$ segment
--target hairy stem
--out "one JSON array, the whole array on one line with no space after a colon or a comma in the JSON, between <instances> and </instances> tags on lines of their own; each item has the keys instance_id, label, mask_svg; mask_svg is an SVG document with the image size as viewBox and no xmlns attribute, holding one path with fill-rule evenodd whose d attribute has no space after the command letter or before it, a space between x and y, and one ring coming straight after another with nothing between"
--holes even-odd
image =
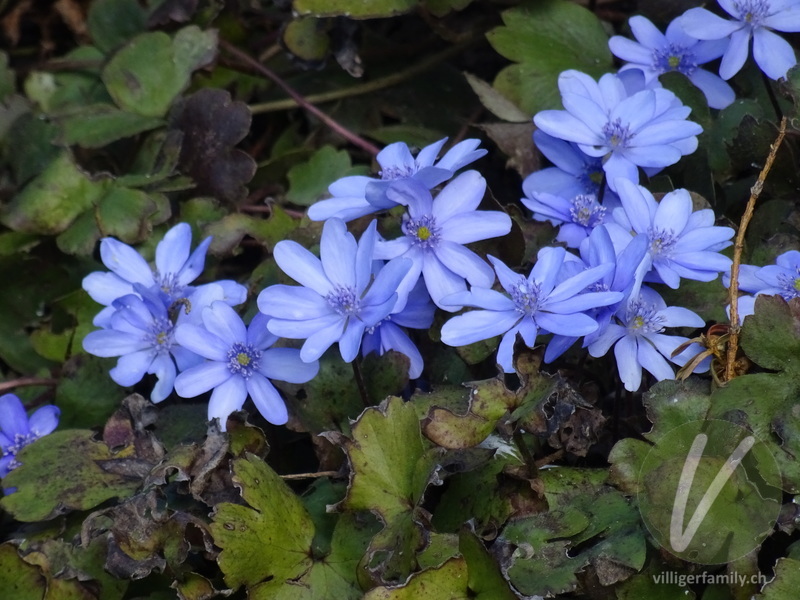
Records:
<instances>
[{"instance_id":1,"label":"hairy stem","mask_svg":"<svg viewBox=\"0 0 800 600\"><path fill-rule=\"evenodd\" d=\"M225 40L220 40L220 47L249 67L272 81L282 89L301 107L318 118L328 127L354 145L364 150L374 156L378 154L379 149L369 142L348 129L323 112L301 95L270 69Z\"/></svg>"},{"instance_id":2,"label":"hairy stem","mask_svg":"<svg viewBox=\"0 0 800 600\"><path fill-rule=\"evenodd\" d=\"M739 228L735 239L733 261L731 269L731 278L729 290L730 312L730 336L728 342L726 358L725 381L729 381L735 377L735 363L738 350L738 342L740 330L738 309L739 273L746 229L753 215L756 202L762 191L764 183L768 174L771 169L779 148L785 136L787 122L786 117L782 117L778 134L772 145L764 166L751 190L751 194L740 222Z\"/></svg>"}]
</instances>

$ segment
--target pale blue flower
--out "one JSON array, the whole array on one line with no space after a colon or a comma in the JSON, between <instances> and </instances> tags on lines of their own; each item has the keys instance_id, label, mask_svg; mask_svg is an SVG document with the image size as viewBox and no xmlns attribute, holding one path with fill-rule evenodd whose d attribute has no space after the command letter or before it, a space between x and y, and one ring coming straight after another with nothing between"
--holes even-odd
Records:
<instances>
[{"instance_id":1,"label":"pale blue flower","mask_svg":"<svg viewBox=\"0 0 800 600\"><path fill-rule=\"evenodd\" d=\"M800 251L790 250L778 256L774 265L769 265L762 267L744 264L739 265L738 289L749 294L739 296L737 306L740 322L748 315L754 314L754 306L757 295L779 295L788 302L794 298L800 298ZM730 271L723 276L723 282L726 287L730 287ZM728 314L731 309L728 305Z\"/></svg>"},{"instance_id":2,"label":"pale blue flower","mask_svg":"<svg viewBox=\"0 0 800 600\"><path fill-rule=\"evenodd\" d=\"M567 252L561 247L545 247L539 251L537 261L527 277L511 270L502 261L489 256L505 294L486 287L473 286L470 291L453 294L443 301L454 306L468 306L482 309L468 312L451 318L442 327L441 338L444 343L453 346L461 346L502 335L496 362L508 373L513 372L513 350L517 334L521 335L526 345L532 348L540 331L569 336L583 336L596 330L598 326L596 321L584 313L588 309L617 302L623 297L619 292L597 292L583 293L585 289L613 270L614 264L610 263L584 270L556 285Z\"/></svg>"},{"instance_id":3,"label":"pale blue flower","mask_svg":"<svg viewBox=\"0 0 800 600\"><path fill-rule=\"evenodd\" d=\"M203 272L206 253L211 242L211 237L206 238L191 254L191 227L185 223L180 223L168 231L156 248L155 269L151 267L147 262L134 248L113 238L104 238L100 245L101 260L112 272L92 272L84 278L82 286L94 300L105 307L93 320L93 324L100 327L108 327L108 320L114 311L111 303L124 296L137 293L133 287L137 284L158 294L166 307L191 294L194 288L189 285ZM235 305L245 302L247 289L235 282L223 280L215 283L223 288L230 304Z\"/></svg>"},{"instance_id":4,"label":"pale blue flower","mask_svg":"<svg viewBox=\"0 0 800 600\"><path fill-rule=\"evenodd\" d=\"M772 31L791 32L800 32L800 2L796 0L718 0L719 6L734 19L726 20L702 8L692 8L680 18L683 29L690 35L701 40L713 40L729 38L730 42L720 64L720 76L727 80L740 71L747 59L751 36L753 40L753 59L765 75L774 80L785 77L789 69L797 63L792 45Z\"/></svg>"},{"instance_id":5,"label":"pale blue flower","mask_svg":"<svg viewBox=\"0 0 800 600\"><path fill-rule=\"evenodd\" d=\"M409 358L409 378L416 379L421 375L424 365L421 353L403 328L428 330L433 322L436 307L432 302L421 278L409 294L407 301L401 310L394 312L372 327L366 330L362 343L362 355L366 356L373 352L382 355L390 349L403 354Z\"/></svg>"},{"instance_id":6,"label":"pale blue flower","mask_svg":"<svg viewBox=\"0 0 800 600\"><path fill-rule=\"evenodd\" d=\"M616 183L622 207L614 210L613 215L618 227L635 235L647 236L649 243L649 256L656 273L645 280L664 282L673 289L678 288L681 277L701 281L712 281L721 273L729 270L732 260L718 252L730 245L734 232L733 228L714 226L715 217L711 209L693 210L692 198L686 189L675 190L667 194L658 203L648 189L620 178ZM609 229L613 231L614 225L609 223Z\"/></svg>"},{"instance_id":7,"label":"pale blue flower","mask_svg":"<svg viewBox=\"0 0 800 600\"><path fill-rule=\"evenodd\" d=\"M202 360L198 355L180 346L175 340L173 319L155 291L136 284L135 292L114 300L106 328L88 333L82 342L85 352L102 357L119 357L116 366L110 370L109 375L117 384L127 387L136 384L147 374L155 374L157 381L149 398L156 403L163 401L172 391L177 372L193 366ZM188 322L198 318L204 307L224 298L224 288L210 284L198 289L182 304L178 306L177 323Z\"/></svg>"},{"instance_id":8,"label":"pale blue flower","mask_svg":"<svg viewBox=\"0 0 800 600\"><path fill-rule=\"evenodd\" d=\"M402 306L409 292L416 284L421 274L433 302L441 308L452 311L455 307L442 305L442 297L466 290L466 283L489 288L494 280L494 273L489 265L471 250L465 248L464 244L506 235L511 231L511 220L507 213L496 211L477 211L478 206L483 198L486 186L486 180L476 171L466 171L445 186L434 199L427 189L413 181L397 182L387 192L387 196L395 202L409 207L402 224L403 236L393 240L378 241L375 248L375 259L409 258L413 265L398 290Z\"/></svg>"},{"instance_id":9,"label":"pale blue flower","mask_svg":"<svg viewBox=\"0 0 800 600\"><path fill-rule=\"evenodd\" d=\"M56 406L46 405L38 408L29 418L20 399L14 394L0 395L0 478L4 477L12 470L19 466L16 457L18 452L24 447L55 430L59 422L60 411ZM13 488L5 491L7 494L13 492Z\"/></svg>"},{"instance_id":10,"label":"pale blue flower","mask_svg":"<svg viewBox=\"0 0 800 600\"><path fill-rule=\"evenodd\" d=\"M317 361L304 362L300 357L300 351L292 348L269 348L279 339L267 330L268 316L258 313L247 328L234 309L224 302L217 301L202 310L202 324L179 324L174 331L177 343L208 360L179 374L175 381L175 390L181 397L192 398L213 389L208 408L208 420L219 419L221 429L225 431L227 418L232 412L240 410L249 395L263 417L271 423L278 425L287 423L288 415L283 399L270 381L274 379L291 383L304 383L316 376L319 366Z\"/></svg>"},{"instance_id":11,"label":"pale blue flower","mask_svg":"<svg viewBox=\"0 0 800 600\"><path fill-rule=\"evenodd\" d=\"M341 355L345 362L351 362L357 356L365 330L374 326L393 312L398 301L398 286L411 267L411 261L404 259L391 260L374 277L372 270L376 237L376 221L372 222L357 243L343 221L333 217L324 224L320 246L320 259L295 242L284 240L275 245L274 257L279 267L302 286L274 285L262 291L257 299L260 312L272 317L268 324L269 331L278 336L295 339L306 339L299 354L304 361L315 361L333 344L338 342Z\"/></svg>"},{"instance_id":12,"label":"pale blue flower","mask_svg":"<svg viewBox=\"0 0 800 600\"><path fill-rule=\"evenodd\" d=\"M643 368L652 374L658 381L674 378L674 370L669 360L681 366L703 350L698 344L692 344L676 356L671 356L677 347L689 340L685 337L664 334L666 327L701 327L705 324L702 318L686 308L678 307L667 307L663 299L651 289L642 287L638 296L632 299L615 314L615 322L609 323L601 335L587 347L592 357L602 357L613 345L620 378L628 391L634 392L640 388ZM694 372L702 372L709 367L710 359L705 359Z\"/></svg>"},{"instance_id":13,"label":"pale blue flower","mask_svg":"<svg viewBox=\"0 0 800 600\"><path fill-rule=\"evenodd\" d=\"M613 263L615 267L585 289L589 292L618 292L622 295L619 300L605 306L597 306L585 312L599 323L597 331L585 335L583 346L587 346L600 336L611 321L613 315L631 295L637 296L650 261L645 260L648 249L648 240L643 236L630 237L626 236L613 240L606 226L599 226L580 244L580 269L568 271L564 276L564 280L582 270ZM579 339L579 336L554 335L546 348L544 360L549 363L557 358Z\"/></svg>"},{"instance_id":14,"label":"pale blue flower","mask_svg":"<svg viewBox=\"0 0 800 600\"><path fill-rule=\"evenodd\" d=\"M622 36L614 36L609 41L609 46L613 54L629 63L620 70L639 69L645 74L646 81L649 82L668 72L678 72L685 76L703 92L710 107L720 109L727 107L735 100L735 91L718 76L698 67L723 55L728 46L727 38L701 41L687 34L682 28L680 19L673 20L667 28L666 34L662 34L649 20L641 16L634 16L628 21L636 42Z\"/></svg>"},{"instance_id":15,"label":"pale blue flower","mask_svg":"<svg viewBox=\"0 0 800 600\"><path fill-rule=\"evenodd\" d=\"M328 190L332 197L316 203L309 208L308 217L316 222L334 217L339 218L346 222L396 205L386 194L387 189L394 181L413 180L429 190L454 176L455 172L485 155L488 151L478 148L480 141L476 139L467 139L455 145L437 161L437 157L448 138L444 138L424 148L414 157L405 143L399 142L388 145L377 155L376 159L380 166L379 179L365 176L347 176L336 181L329 186Z\"/></svg>"},{"instance_id":16,"label":"pale blue flower","mask_svg":"<svg viewBox=\"0 0 800 600\"><path fill-rule=\"evenodd\" d=\"M581 151L590 156L603 159L603 168L611 189L616 191L616 182L622 177L637 183L639 179L638 167L659 169L676 163L681 157L694 151L697 146L697 136L703 131L699 124L686 120L692 109L683 105L673 93L663 88L645 89L629 95L623 80L612 74L606 74L597 82L586 74L571 69L560 74L558 82L565 110L543 110L534 117L535 124L547 134L577 144Z\"/></svg>"},{"instance_id":17,"label":"pale blue flower","mask_svg":"<svg viewBox=\"0 0 800 600\"><path fill-rule=\"evenodd\" d=\"M587 238L594 228L604 223L607 217L607 209L599 203L594 195L578 195L569 200L563 197L547 193L542 192L532 194L532 198L523 198L522 203L533 212L533 219L540 221L547 221L559 227L556 241L565 243L568 248L577 248Z\"/></svg>"}]
</instances>

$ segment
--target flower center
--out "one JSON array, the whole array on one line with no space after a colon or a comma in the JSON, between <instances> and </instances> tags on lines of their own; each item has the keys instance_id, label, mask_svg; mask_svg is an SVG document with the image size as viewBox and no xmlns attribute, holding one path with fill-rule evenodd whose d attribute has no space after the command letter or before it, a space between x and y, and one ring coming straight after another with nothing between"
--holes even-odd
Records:
<instances>
[{"instance_id":1,"label":"flower center","mask_svg":"<svg viewBox=\"0 0 800 600\"><path fill-rule=\"evenodd\" d=\"M733 4L735 9L738 13L741 20L747 23L752 27L758 26L763 18L769 15L770 8L770 4L769 0L742 0Z\"/></svg>"},{"instance_id":2,"label":"flower center","mask_svg":"<svg viewBox=\"0 0 800 600\"><path fill-rule=\"evenodd\" d=\"M676 71L685 75L689 76L696 70L697 66L694 54L682 46L671 44L667 47L662 49L653 50L653 68L660 73L671 71Z\"/></svg>"},{"instance_id":3,"label":"flower center","mask_svg":"<svg viewBox=\"0 0 800 600\"><path fill-rule=\"evenodd\" d=\"M650 253L654 258L662 256L669 256L677 240L676 236L669 230L657 229L651 226L648 230L648 235L650 242Z\"/></svg>"},{"instance_id":4,"label":"flower center","mask_svg":"<svg viewBox=\"0 0 800 600\"><path fill-rule=\"evenodd\" d=\"M651 305L646 303L640 299L630 303L627 309L626 314L627 327L629 331L640 334L659 333L664 330L664 318L657 314L657 309L655 305Z\"/></svg>"},{"instance_id":5,"label":"flower center","mask_svg":"<svg viewBox=\"0 0 800 600\"><path fill-rule=\"evenodd\" d=\"M607 145L614 149L627 147L630 141L633 136L630 132L628 124L623 125L620 118L618 118L611 122L606 123L603 128L603 132Z\"/></svg>"},{"instance_id":6,"label":"flower center","mask_svg":"<svg viewBox=\"0 0 800 600\"><path fill-rule=\"evenodd\" d=\"M173 333L174 325L168 318L155 318L149 332L146 336L146 340L151 346L157 355L161 355L169 353L174 343L174 337Z\"/></svg>"},{"instance_id":7,"label":"flower center","mask_svg":"<svg viewBox=\"0 0 800 600\"><path fill-rule=\"evenodd\" d=\"M171 300L175 300L183 296L186 286L180 285L177 280L177 273L171 273L161 274L155 270L154 274L154 278L160 291L166 294Z\"/></svg>"},{"instance_id":8,"label":"flower center","mask_svg":"<svg viewBox=\"0 0 800 600\"><path fill-rule=\"evenodd\" d=\"M249 344L241 343L235 343L230 349L227 354L228 362L228 368L232 374L239 375L247 380L259 366L259 361L262 355L261 351Z\"/></svg>"},{"instance_id":9,"label":"flower center","mask_svg":"<svg viewBox=\"0 0 800 600\"><path fill-rule=\"evenodd\" d=\"M353 287L345 286L338 286L333 290L325 298L331 308L340 315L345 316L350 316L359 314L361 307L361 303L356 291Z\"/></svg>"},{"instance_id":10,"label":"flower center","mask_svg":"<svg viewBox=\"0 0 800 600\"><path fill-rule=\"evenodd\" d=\"M783 290L780 294L784 299L788 301L794 298L800 297L800 267L796 267L796 272L794 276L783 274L779 275L778 279L780 286Z\"/></svg>"},{"instance_id":11,"label":"flower center","mask_svg":"<svg viewBox=\"0 0 800 600\"><path fill-rule=\"evenodd\" d=\"M603 223L605 217L606 209L599 204L593 195L579 195L571 200L572 206L569 211L573 222L583 226L592 228Z\"/></svg>"},{"instance_id":12,"label":"flower center","mask_svg":"<svg viewBox=\"0 0 800 600\"><path fill-rule=\"evenodd\" d=\"M520 275L518 282L512 286L510 292L512 300L515 305L515 309L522 314L530 316L538 310L541 291L540 287L536 282L532 282Z\"/></svg>"},{"instance_id":13,"label":"flower center","mask_svg":"<svg viewBox=\"0 0 800 600\"><path fill-rule=\"evenodd\" d=\"M15 434L13 439L12 444L3 449L2 457L12 456L13 458L8 464L7 469L10 471L20 466L20 464L16 459L17 453L24 447L36 440L39 436L35 433L30 433L28 434Z\"/></svg>"},{"instance_id":14,"label":"flower center","mask_svg":"<svg viewBox=\"0 0 800 600\"><path fill-rule=\"evenodd\" d=\"M383 181L391 181L399 179L411 178L417 171L416 165L410 166L402 165L404 166L388 166L378 173Z\"/></svg>"},{"instance_id":15,"label":"flower center","mask_svg":"<svg viewBox=\"0 0 800 600\"><path fill-rule=\"evenodd\" d=\"M406 219L403 224L402 229L405 234L412 239L412 243L417 246L424 248L435 247L440 237L440 229L436 224L435 217L427 215L417 219Z\"/></svg>"}]
</instances>

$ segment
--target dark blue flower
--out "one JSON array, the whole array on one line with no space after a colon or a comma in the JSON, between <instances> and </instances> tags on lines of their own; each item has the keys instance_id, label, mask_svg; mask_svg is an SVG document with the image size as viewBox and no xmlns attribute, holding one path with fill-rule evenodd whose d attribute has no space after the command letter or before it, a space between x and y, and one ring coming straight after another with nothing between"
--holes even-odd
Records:
<instances>
[{"instance_id":1,"label":"dark blue flower","mask_svg":"<svg viewBox=\"0 0 800 600\"><path fill-rule=\"evenodd\" d=\"M20 399L15 394L5 394L0 397L0 478L4 477L12 470L19 466L15 456L21 449L37 439L54 431L58 424L60 411L56 406L50 405L43 406L37 409L29 418Z\"/></svg>"}]
</instances>

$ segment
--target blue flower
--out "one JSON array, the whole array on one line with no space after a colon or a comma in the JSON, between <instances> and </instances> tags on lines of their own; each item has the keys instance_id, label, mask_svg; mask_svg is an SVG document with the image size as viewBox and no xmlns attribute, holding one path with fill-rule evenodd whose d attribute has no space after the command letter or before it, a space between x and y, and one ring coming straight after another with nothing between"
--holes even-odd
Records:
<instances>
[{"instance_id":1,"label":"blue flower","mask_svg":"<svg viewBox=\"0 0 800 600\"><path fill-rule=\"evenodd\" d=\"M191 398L213 389L208 408L208 420L218 418L223 431L225 431L227 418L232 412L240 410L249 396L266 420L277 425L287 423L288 414L281 396L269 380L274 379L291 383L304 383L316 376L319 366L317 361L307 362L301 360L299 350L290 348L269 348L279 339L267 330L268 316L257 313L248 328L228 303L217 301L202 310L202 325L187 323L176 326L175 338L182 346L208 360L179 374L175 381L175 391L182 397Z\"/></svg>"},{"instance_id":2,"label":"blue flower","mask_svg":"<svg viewBox=\"0 0 800 600\"><path fill-rule=\"evenodd\" d=\"M56 406L50 405L43 406L36 410L29 418L20 399L15 394L6 394L0 397L0 478L4 477L12 470L20 466L15 457L21 449L37 439L54 431L58 424L60 411Z\"/></svg>"},{"instance_id":3,"label":"blue flower","mask_svg":"<svg viewBox=\"0 0 800 600\"><path fill-rule=\"evenodd\" d=\"M597 82L584 73L568 69L559 76L559 86L565 110L543 110L534 117L535 124L547 134L577 144L581 151L592 157L602 157L604 170L611 189L616 191L616 183L621 177L638 183L638 167L659 169L674 164L684 155L693 152L697 146L697 135L703 131L699 124L686 120L691 110L682 104L672 92L662 88L644 89L629 95L623 80L612 74L606 74Z\"/></svg>"},{"instance_id":4,"label":"blue flower","mask_svg":"<svg viewBox=\"0 0 800 600\"><path fill-rule=\"evenodd\" d=\"M719 5L735 20L726 20L702 8L692 8L680 18L683 29L690 35L701 40L713 40L729 38L730 42L722 58L719 74L724 79L729 79L741 70L748 56L750 39L753 38L753 56L757 65L773 81L785 76L788 70L797 63L792 45L772 31L800 32L800 4L795 0L718 0Z\"/></svg>"},{"instance_id":5,"label":"blue flower","mask_svg":"<svg viewBox=\"0 0 800 600\"><path fill-rule=\"evenodd\" d=\"M548 221L555 225L560 225L556 241L563 242L570 248L577 248L587 238L594 228L605 222L607 209L599 203L594 195L578 195L569 200L560 196L542 192L533 194L531 198L523 198L522 203L533 212L533 219L541 221Z\"/></svg>"},{"instance_id":6,"label":"blue flower","mask_svg":"<svg viewBox=\"0 0 800 600\"><path fill-rule=\"evenodd\" d=\"M616 56L628 62L621 70L635 68L643 71L647 82L657 79L659 75L674 71L683 74L704 93L710 107L720 109L727 107L735 100L734 90L718 76L697 66L721 57L728 46L728 39L701 41L688 35L682 28L680 18L672 21L663 35L646 17L636 16L628 20L631 30L638 43L621 36L614 36L609 41L609 47Z\"/></svg>"},{"instance_id":7,"label":"blue flower","mask_svg":"<svg viewBox=\"0 0 800 600\"><path fill-rule=\"evenodd\" d=\"M86 352L101 357L119 357L116 366L108 373L116 383L122 386L131 386L142 380L145 374L154 374L158 380L149 398L156 403L161 402L172 392L177 370L183 370L201 361L200 357L180 346L175 339L173 322L168 311L155 291L136 284L134 288L137 294L128 294L114 301L106 328L91 332L83 339L83 347ZM185 305L179 305L178 323L197 318L203 308L212 302L222 300L224 296L223 288L214 284L209 284L195 291Z\"/></svg>"},{"instance_id":8,"label":"blue flower","mask_svg":"<svg viewBox=\"0 0 800 600\"><path fill-rule=\"evenodd\" d=\"M604 332L618 308L632 295L638 295L649 262L645 260L648 248L648 240L643 236L630 237L624 234L613 241L607 227L601 226L594 229L590 235L580 244L581 268L576 271L570 270L564 275L564 279L582 270L613 263L614 268L588 287L586 291L593 292L621 292L620 300L605 306L597 306L586 313L598 322L598 329L594 332L587 334L584 339L584 347L588 346ZM549 363L557 358L579 339L579 336L554 335L546 348L544 360Z\"/></svg>"},{"instance_id":9,"label":"blue flower","mask_svg":"<svg viewBox=\"0 0 800 600\"><path fill-rule=\"evenodd\" d=\"M342 220L333 217L324 224L320 246L320 260L296 242L285 240L275 245L274 256L278 266L302 286L275 285L263 290L258 297L258 307L261 312L272 317L267 326L274 335L294 339L306 339L299 354L304 361L315 361L333 344L337 342L344 362L350 362L357 356L364 332L374 326L393 312L398 301L397 286L411 267L411 261L403 259L389 261L373 278L372 264L376 238L376 221L372 222L357 244Z\"/></svg>"},{"instance_id":10,"label":"blue flower","mask_svg":"<svg viewBox=\"0 0 800 600\"><path fill-rule=\"evenodd\" d=\"M528 277L515 273L499 260L489 256L505 294L485 287L473 286L470 291L454 294L445 299L447 303L456 306L469 306L481 309L453 317L443 325L441 335L442 342L452 346L462 346L499 335L503 336L498 349L497 363L508 373L513 372L513 348L518 332L527 346L534 347L538 333L548 332L568 336L583 336L596 330L598 326L595 320L583 313L588 309L620 301L623 295L618 292L598 292L582 293L589 286L614 269L614 264L610 263L584 270L556 285L567 252L561 247L545 247L539 251L537 260Z\"/></svg>"},{"instance_id":11,"label":"blue flower","mask_svg":"<svg viewBox=\"0 0 800 600\"><path fill-rule=\"evenodd\" d=\"M402 226L403 236L393 240L376 242L375 259L391 259L402 256L411 260L413 264L398 291L402 306L410 290L417 282L421 273L433 302L442 309L453 311L454 307L442 305L441 299L447 295L466 290L466 283L489 288L494 280L494 274L490 266L476 254L462 245L468 243L506 235L511 231L511 219L506 213L498 211L477 211L478 206L483 198L486 186L486 180L476 171L467 171L455 178L434 199L428 190L413 181L398 182L387 191L387 196L397 203L408 207Z\"/></svg>"},{"instance_id":12,"label":"blue flower","mask_svg":"<svg viewBox=\"0 0 800 600\"><path fill-rule=\"evenodd\" d=\"M731 260L718 251L730 245L734 232L733 228L714 226L715 215L711 209L693 210L692 200L688 191L680 189L668 193L658 203L648 190L629 181L620 179L616 183L622 207L614 210L613 216L618 225L609 224L610 231L616 227L634 234L647 236L649 243L649 256L657 276L649 276L646 280L663 282L673 289L679 288L680 277L701 281L712 281L720 273L730 270Z\"/></svg>"},{"instance_id":13,"label":"blue flower","mask_svg":"<svg viewBox=\"0 0 800 600\"><path fill-rule=\"evenodd\" d=\"M680 307L668 307L661 297L651 289L643 287L637 297L633 298L617 312L615 322L609 323L605 330L588 348L592 357L602 357L613 345L620 377L626 390L633 392L640 387L643 368L660 380L674 378L674 371L667 359L681 366L703 350L698 344L692 344L674 358L672 352L680 345L689 340L685 337L663 334L666 327L703 327L704 320L690 310ZM711 359L705 359L694 372L701 372L708 369Z\"/></svg>"},{"instance_id":14,"label":"blue flower","mask_svg":"<svg viewBox=\"0 0 800 600\"><path fill-rule=\"evenodd\" d=\"M455 145L437 162L436 158L448 138L444 138L422 149L414 159L406 143L397 142L387 146L375 157L381 168L379 173L380 179L363 176L347 176L336 181L330 185L328 190L332 197L316 203L309 208L308 215L310 219L317 221L326 220L333 217L339 218L346 222L397 205L385 195L388 188L394 181L413 180L429 190L452 177L456 171L482 157L488 152L478 148L480 141L476 139L467 139Z\"/></svg>"},{"instance_id":15,"label":"blue flower","mask_svg":"<svg viewBox=\"0 0 800 600\"><path fill-rule=\"evenodd\" d=\"M747 316L753 314L756 295L779 295L788 302L794 298L800 298L800 251L790 250L778 256L775 260L775 264L762 267L744 264L740 265L739 270L738 284L739 290L751 294L739 296L737 306L740 322ZM723 278L723 282L726 287L730 287L730 273L726 273Z\"/></svg>"},{"instance_id":16,"label":"blue flower","mask_svg":"<svg viewBox=\"0 0 800 600\"><path fill-rule=\"evenodd\" d=\"M405 306L400 310L391 314L372 327L366 330L362 343L362 355L366 356L373 352L382 355L389 350L393 350L403 354L409 358L409 378L416 379L421 375L424 365L423 359L419 351L403 328L418 329L428 329L432 324L436 307L431 302L423 281L419 279L417 284L410 292Z\"/></svg>"},{"instance_id":17,"label":"blue flower","mask_svg":"<svg viewBox=\"0 0 800 600\"><path fill-rule=\"evenodd\" d=\"M522 187L526 198L522 200L523 204L527 198L534 198L536 193L548 193L568 199L581 195L590 195L599 196L603 170L601 158L588 156L579 149L577 145L551 136L538 129L533 134L534 143L538 149L554 166L541 169L527 176L523 181ZM604 198L611 192L606 188Z\"/></svg>"},{"instance_id":18,"label":"blue flower","mask_svg":"<svg viewBox=\"0 0 800 600\"><path fill-rule=\"evenodd\" d=\"M180 223L168 231L156 249L155 270L145 260L135 249L113 238L103 238L100 247L101 260L112 272L93 272L84 278L82 286L95 301L106 307L95 317L93 324L105 328L113 311L112 303L123 296L137 293L133 287L137 284L148 290L158 293L166 307L191 294L194 289L190 285L203 271L207 249L211 242L211 237L206 238L191 254L191 227L185 223ZM223 288L232 305L241 304L246 298L246 288L234 282L222 280L215 283Z\"/></svg>"}]
</instances>

